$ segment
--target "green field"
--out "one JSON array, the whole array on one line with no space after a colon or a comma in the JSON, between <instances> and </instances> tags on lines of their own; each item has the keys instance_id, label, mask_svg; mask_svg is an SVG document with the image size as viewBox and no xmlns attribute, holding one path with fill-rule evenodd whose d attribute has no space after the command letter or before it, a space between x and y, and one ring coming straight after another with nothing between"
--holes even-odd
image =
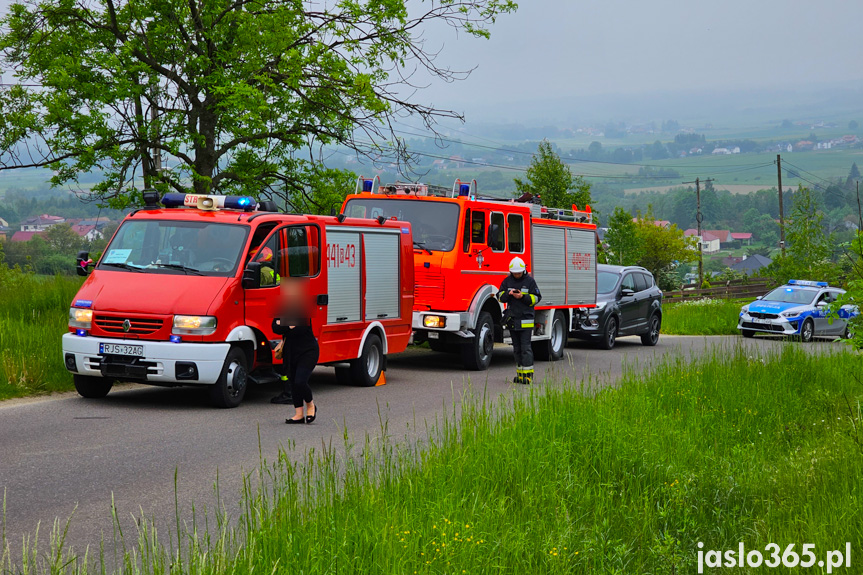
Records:
<instances>
[{"instance_id":1,"label":"green field","mask_svg":"<svg viewBox=\"0 0 863 575\"><path fill-rule=\"evenodd\" d=\"M689 300L676 303L664 303L661 331L665 334L672 335L738 335L737 324L741 306L753 300L727 300L703 298Z\"/></svg>"},{"instance_id":2,"label":"green field","mask_svg":"<svg viewBox=\"0 0 863 575\"><path fill-rule=\"evenodd\" d=\"M68 311L70 304L82 282L80 278L39 276L17 272L0 270L0 400L15 397L20 397L73 389L72 379L64 366L61 351L61 336L68 331Z\"/></svg>"},{"instance_id":3,"label":"green field","mask_svg":"<svg viewBox=\"0 0 863 575\"><path fill-rule=\"evenodd\" d=\"M699 549L737 550L739 544L764 551L767 545L812 544L819 559L849 543L857 554L863 543L863 456L863 430L858 426L863 385L863 359L846 351L817 357L790 343L771 353L738 345L692 361L673 355L651 371L631 369L616 388L595 391L595 381L549 381L491 406L479 395L465 401L461 414L442 423L423 444L394 443L384 421L381 440L357 441L346 433L344 449L329 447L308 455L283 453L276 461L267 462L246 482L240 518L199 514L180 534L155 533L144 516L138 533L114 534L120 541L122 573L147 574L355 573L422 574L548 573L553 574L696 573ZM31 540L25 552L26 567L7 554L1 560L4 571L26 573L106 573L95 550L87 557L62 546L37 549ZM113 556L108 533L104 556Z\"/></svg>"}]
</instances>

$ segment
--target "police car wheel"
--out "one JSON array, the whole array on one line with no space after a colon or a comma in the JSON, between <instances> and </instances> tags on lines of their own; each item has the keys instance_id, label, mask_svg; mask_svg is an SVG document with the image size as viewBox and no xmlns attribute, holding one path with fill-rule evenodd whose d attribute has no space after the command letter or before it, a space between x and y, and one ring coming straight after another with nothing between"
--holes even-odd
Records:
<instances>
[{"instance_id":1,"label":"police car wheel","mask_svg":"<svg viewBox=\"0 0 863 575\"><path fill-rule=\"evenodd\" d=\"M242 402L247 388L248 378L246 354L240 349L235 347L228 352L222 371L218 380L210 389L211 400L213 405L220 408L235 408Z\"/></svg>"},{"instance_id":2,"label":"police car wheel","mask_svg":"<svg viewBox=\"0 0 863 575\"><path fill-rule=\"evenodd\" d=\"M372 333L367 338L364 344L360 357L350 362L350 368L351 382L355 385L362 387L370 387L375 385L378 381L383 367L384 357L383 348L380 337L376 334Z\"/></svg>"},{"instance_id":3,"label":"police car wheel","mask_svg":"<svg viewBox=\"0 0 863 575\"><path fill-rule=\"evenodd\" d=\"M741 335L745 338L753 338L755 334L754 330L742 329L741 331Z\"/></svg>"},{"instance_id":4,"label":"police car wheel","mask_svg":"<svg viewBox=\"0 0 863 575\"><path fill-rule=\"evenodd\" d=\"M843 338L847 340L853 339L853 334L847 326L846 327L843 334Z\"/></svg>"},{"instance_id":5,"label":"police car wheel","mask_svg":"<svg viewBox=\"0 0 863 575\"><path fill-rule=\"evenodd\" d=\"M803 324L800 331L800 340L806 343L811 342L814 336L814 322L810 319L806 319Z\"/></svg>"},{"instance_id":6,"label":"police car wheel","mask_svg":"<svg viewBox=\"0 0 863 575\"><path fill-rule=\"evenodd\" d=\"M79 395L85 398L95 399L105 397L110 391L113 385L113 380L101 377L89 376L77 374L73 374L73 383Z\"/></svg>"}]
</instances>

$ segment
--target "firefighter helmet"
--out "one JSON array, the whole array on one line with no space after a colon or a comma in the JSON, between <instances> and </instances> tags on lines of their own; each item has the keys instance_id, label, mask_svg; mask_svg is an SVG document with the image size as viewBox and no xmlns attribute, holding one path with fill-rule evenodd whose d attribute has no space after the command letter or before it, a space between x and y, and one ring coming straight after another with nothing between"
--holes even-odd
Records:
<instances>
[{"instance_id":1,"label":"firefighter helmet","mask_svg":"<svg viewBox=\"0 0 863 575\"><path fill-rule=\"evenodd\" d=\"M253 249L250 254L250 258L255 261L262 262L267 262L272 261L273 257L273 251L268 247L263 247L263 249L260 249L260 254L258 254L259 248ZM258 256L256 260L256 256Z\"/></svg>"},{"instance_id":2,"label":"firefighter helmet","mask_svg":"<svg viewBox=\"0 0 863 575\"><path fill-rule=\"evenodd\" d=\"M514 257L509 264L509 271L512 273L521 273L525 271L526 267L524 261L519 257Z\"/></svg>"}]
</instances>

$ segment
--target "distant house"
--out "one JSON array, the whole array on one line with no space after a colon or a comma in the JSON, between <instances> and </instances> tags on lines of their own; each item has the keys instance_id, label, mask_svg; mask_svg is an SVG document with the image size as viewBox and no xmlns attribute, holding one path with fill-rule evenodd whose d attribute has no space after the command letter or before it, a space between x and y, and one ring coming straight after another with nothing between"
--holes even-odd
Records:
<instances>
[{"instance_id":1,"label":"distant house","mask_svg":"<svg viewBox=\"0 0 863 575\"><path fill-rule=\"evenodd\" d=\"M25 242L31 240L35 236L42 236L44 232L34 231L16 231L9 240L15 242Z\"/></svg>"},{"instance_id":2,"label":"distant house","mask_svg":"<svg viewBox=\"0 0 863 575\"><path fill-rule=\"evenodd\" d=\"M729 149L724 147L719 147L721 148L715 148L712 152L713 155L729 155L732 153Z\"/></svg>"},{"instance_id":3,"label":"distant house","mask_svg":"<svg viewBox=\"0 0 863 575\"><path fill-rule=\"evenodd\" d=\"M815 146L814 142L806 140L802 140L795 144L795 148L799 151L812 150Z\"/></svg>"},{"instance_id":4,"label":"distant house","mask_svg":"<svg viewBox=\"0 0 863 575\"><path fill-rule=\"evenodd\" d=\"M694 237L698 238L701 245L703 255L704 254L711 254L720 251L720 238L707 231L703 231L699 239L699 237L696 229L691 228L684 231L684 236L689 237Z\"/></svg>"},{"instance_id":5,"label":"distant house","mask_svg":"<svg viewBox=\"0 0 863 575\"><path fill-rule=\"evenodd\" d=\"M103 237L102 232L94 225L86 225L78 224L70 227L77 234L88 241L92 241Z\"/></svg>"},{"instance_id":6,"label":"distant house","mask_svg":"<svg viewBox=\"0 0 863 575\"><path fill-rule=\"evenodd\" d=\"M756 254L750 257L746 257L740 262L731 266L732 270L744 272L750 276L755 275L760 272L761 269L771 264L773 262L770 258Z\"/></svg>"},{"instance_id":7,"label":"distant house","mask_svg":"<svg viewBox=\"0 0 863 575\"><path fill-rule=\"evenodd\" d=\"M733 241L740 242L741 245L751 245L752 233L732 233L730 234Z\"/></svg>"},{"instance_id":8,"label":"distant house","mask_svg":"<svg viewBox=\"0 0 863 575\"><path fill-rule=\"evenodd\" d=\"M45 214L38 216L29 218L21 222L20 227L20 231L25 232L41 232L46 230L50 227L57 224L64 223L66 220L62 217Z\"/></svg>"},{"instance_id":9,"label":"distant house","mask_svg":"<svg viewBox=\"0 0 863 575\"><path fill-rule=\"evenodd\" d=\"M721 248L727 248L732 247L733 240L731 234L730 230L706 230L705 232L719 239Z\"/></svg>"}]
</instances>

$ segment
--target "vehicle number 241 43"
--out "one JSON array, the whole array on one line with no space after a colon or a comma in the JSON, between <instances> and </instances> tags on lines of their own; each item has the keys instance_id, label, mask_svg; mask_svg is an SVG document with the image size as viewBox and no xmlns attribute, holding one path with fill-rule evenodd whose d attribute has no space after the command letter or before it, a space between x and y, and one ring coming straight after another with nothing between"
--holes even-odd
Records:
<instances>
[{"instance_id":1,"label":"vehicle number 241 43","mask_svg":"<svg viewBox=\"0 0 863 575\"><path fill-rule=\"evenodd\" d=\"M327 244L327 259L328 267L356 267L356 244L349 244L345 245L335 244Z\"/></svg>"}]
</instances>

